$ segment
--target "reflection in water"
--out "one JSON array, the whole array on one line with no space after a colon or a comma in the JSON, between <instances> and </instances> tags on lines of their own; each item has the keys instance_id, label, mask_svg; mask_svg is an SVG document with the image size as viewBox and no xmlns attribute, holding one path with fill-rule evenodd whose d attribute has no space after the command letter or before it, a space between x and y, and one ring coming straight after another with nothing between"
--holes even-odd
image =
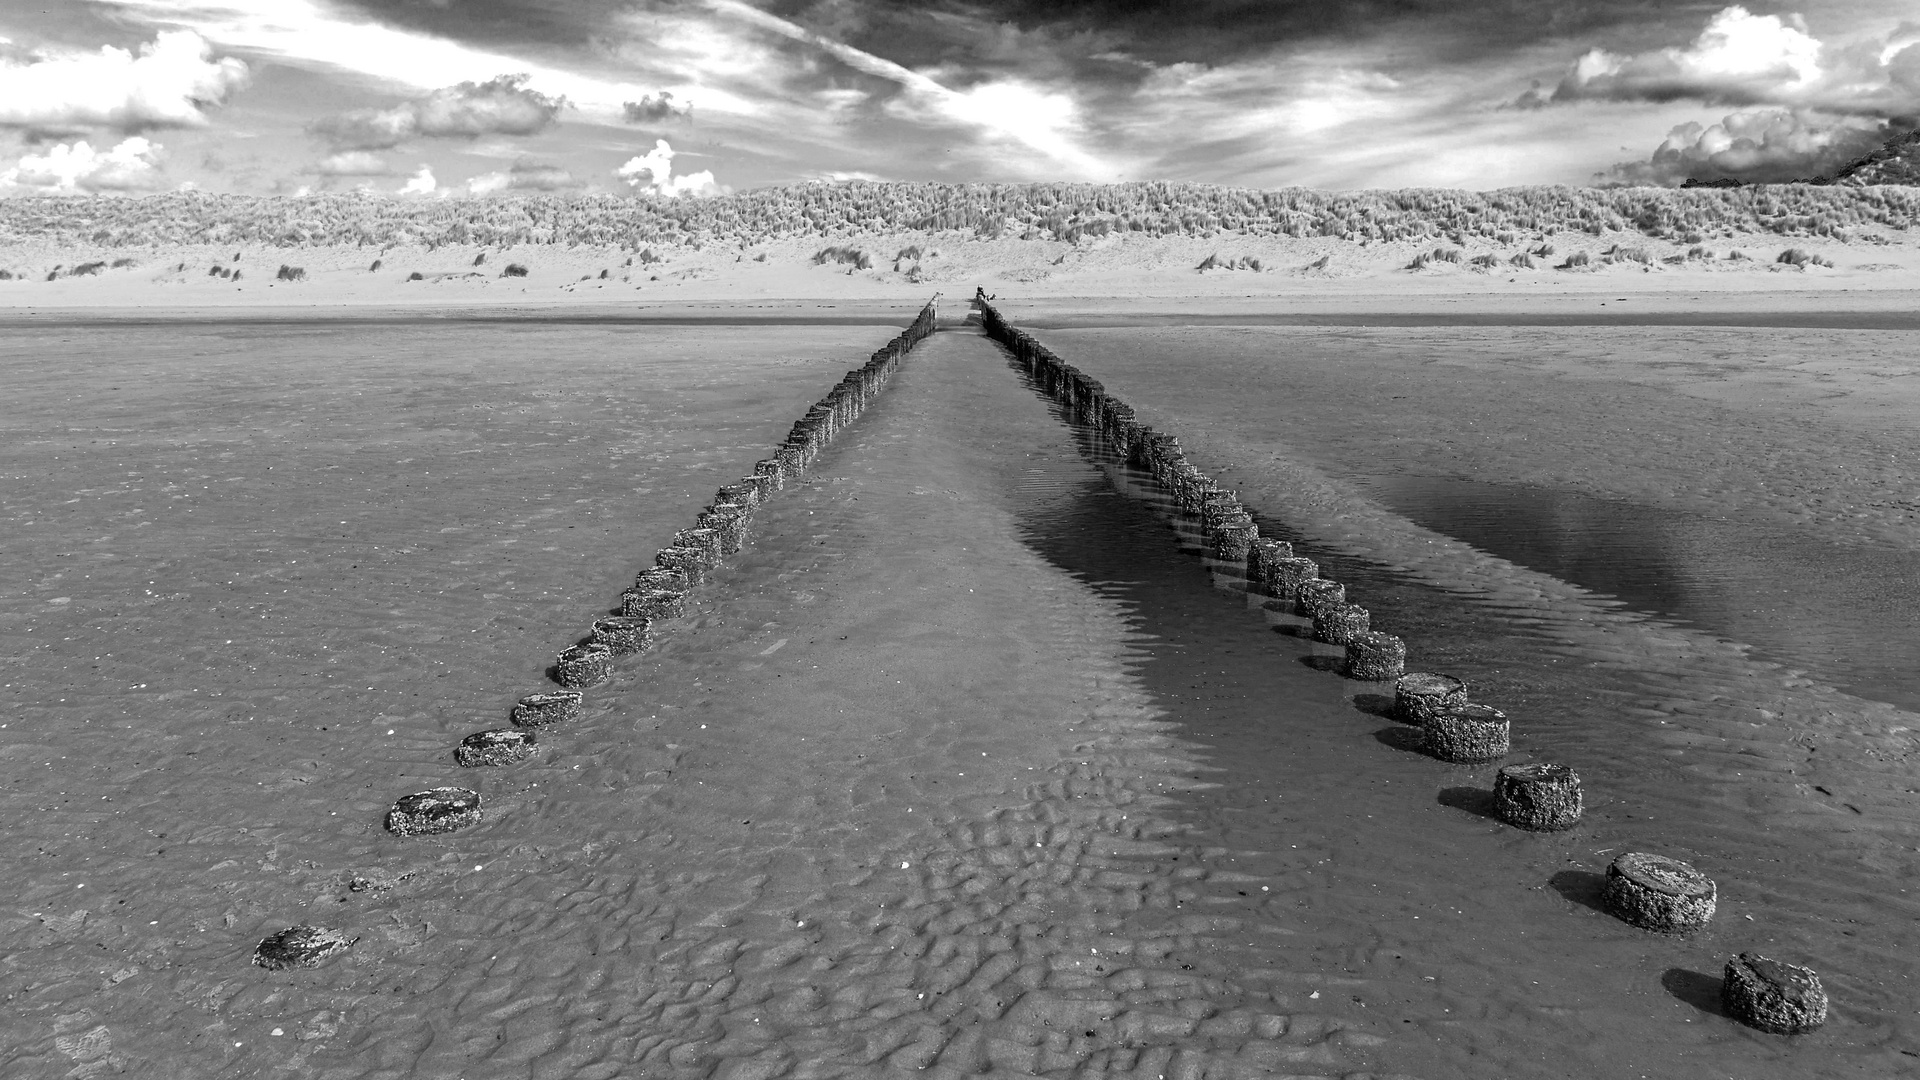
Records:
<instances>
[{"instance_id":1,"label":"reflection in water","mask_svg":"<svg viewBox=\"0 0 1920 1080\"><path fill-rule=\"evenodd\" d=\"M1191 523L1170 518L1164 493L1150 477L1122 465L1075 427L1079 453L1051 441L1031 452L1012 499L1027 544L1132 612L1129 671L1207 771L1169 810L1234 873L1195 877L1195 906L1221 925L1246 930L1244 955L1214 976L1229 980L1256 966L1297 991L1332 973L1358 1016L1397 1020L1379 1066L1416 1065L1421 1076L1535 1075L1547 1060L1554 1076L1691 1075L1793 1076L1895 1075L1914 1040L1911 1000L1920 912L1910 856L1920 839L1904 767L1853 755L1825 730L1815 742L1763 720L1830 710L1839 698L1820 687L1791 688L1724 650L1703 650L1685 672L1630 659L1664 653L1676 636L1659 625L1621 619L1611 660L1598 663L1552 631L1597 614L1579 599L1545 613L1472 602L1377 564L1311 547L1305 552L1406 638L1419 668L1452 673L1516 717L1515 758L1569 762L1589 783L1588 818L1568 834L1517 835L1482 816L1492 769L1443 765L1412 751L1410 729L1380 717L1378 688L1306 671L1319 656L1205 582L1198 559L1175 553L1168 527L1191 549ZM1870 626L1845 616L1855 595L1892 578L1900 555L1825 551L1739 525L1546 492L1434 485L1377 481L1369 492L1412 517L1514 561L1612 593L1621 603L1754 640L1776 636L1802 665L1817 646L1841 655L1891 621L1898 599L1874 598ZM1855 1018L1791 1047L1748 1037L1717 1016L1703 987L1725 952L1761 944L1829 971ZM1599 873L1616 850L1673 851L1713 871L1729 906L1721 924L1695 942L1630 933L1594 909Z\"/></svg>"},{"instance_id":2,"label":"reflection in water","mask_svg":"<svg viewBox=\"0 0 1920 1080\"><path fill-rule=\"evenodd\" d=\"M1849 693L1920 709L1920 680L1911 659L1920 648L1920 628L1910 614L1920 595L1920 555L1883 548L1836 548L1742 522L1559 489L1443 477L1398 474L1354 478L1372 498L1423 527L1454 537L1493 555L1610 597L1639 610L1755 646L1766 657L1803 669Z\"/></svg>"}]
</instances>

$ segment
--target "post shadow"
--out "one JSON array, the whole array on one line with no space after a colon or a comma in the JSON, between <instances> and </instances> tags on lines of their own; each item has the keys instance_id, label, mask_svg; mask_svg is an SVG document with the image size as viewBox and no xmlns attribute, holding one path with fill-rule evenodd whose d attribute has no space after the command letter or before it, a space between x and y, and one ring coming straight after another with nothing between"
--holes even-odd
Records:
<instances>
[{"instance_id":1,"label":"post shadow","mask_svg":"<svg viewBox=\"0 0 1920 1080\"><path fill-rule=\"evenodd\" d=\"M1465 811L1476 816L1492 820L1500 820L1493 793L1489 790L1466 786L1443 788L1436 799L1442 805Z\"/></svg>"},{"instance_id":2,"label":"post shadow","mask_svg":"<svg viewBox=\"0 0 1920 1080\"><path fill-rule=\"evenodd\" d=\"M1549 878L1549 885L1564 898L1571 902L1604 913L1608 912L1601 895L1607 878L1602 874L1579 870L1564 870Z\"/></svg>"},{"instance_id":3,"label":"post shadow","mask_svg":"<svg viewBox=\"0 0 1920 1080\"><path fill-rule=\"evenodd\" d=\"M1661 984L1671 996L1703 1012L1720 1017L1728 1016L1722 1003L1721 992L1723 981L1722 977L1676 967L1664 972L1661 977Z\"/></svg>"}]
</instances>

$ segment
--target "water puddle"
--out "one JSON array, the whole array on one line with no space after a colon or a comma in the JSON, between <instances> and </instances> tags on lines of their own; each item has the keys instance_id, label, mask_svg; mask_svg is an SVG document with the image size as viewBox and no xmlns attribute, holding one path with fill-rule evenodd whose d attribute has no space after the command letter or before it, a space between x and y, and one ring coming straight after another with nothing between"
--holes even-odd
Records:
<instances>
[{"instance_id":1,"label":"water puddle","mask_svg":"<svg viewBox=\"0 0 1920 1080\"><path fill-rule=\"evenodd\" d=\"M1911 659L1920 649L1920 628L1911 615L1920 597L1920 553L1865 546L1845 548L1741 521L1539 486L1406 474L1353 476L1369 497L1421 526L1454 537L1490 554L1612 598L1631 608L1755 647L1762 656L1810 673L1847 693L1920 710L1920 676Z\"/></svg>"},{"instance_id":2,"label":"water puddle","mask_svg":"<svg viewBox=\"0 0 1920 1080\"><path fill-rule=\"evenodd\" d=\"M1811 708L1790 690L1761 693L1761 668L1731 652L1677 675L1582 657L1537 613L1477 602L1360 558L1303 548L1390 632L1406 636L1415 668L1453 673L1515 718L1514 760L1556 760L1574 765L1588 784L1588 817L1568 833L1528 834L1491 821L1484 807L1494 768L1445 765L1418 752L1405 727L1387 718L1382 688L1329 674L1334 651L1301 637L1301 620L1262 611L1236 571L1200 558L1197 532L1151 476L1124 465L1085 428L1068 422L1075 444L1036 447L1010 495L1026 543L1131 613L1129 676L1161 706L1204 781L1163 808L1209 853L1195 903L1246 930L1209 978L1243 982L1259 971L1282 1008L1293 1000L1388 1036L1374 1064L1434 1078L1485 1075L1699 1075L1717 1069L1780 1078L1890 1069L1919 1051L1904 1002L1917 971L1907 952L1916 913L1912 874L1898 868L1920 829L1899 806L1900 772L1840 780L1812 771L1829 755L1765 729L1755 706ZM1890 613L1898 598L1853 597L1838 557L1739 525L1533 491L1488 492L1379 478L1367 490L1382 503L1512 561L1609 594L1611 602L1719 633L1777 641L1803 665L1814 649L1860 657L1861 623L1839 617L1850 602ZM1819 1035L1788 1048L1754 1037L1717 1011L1718 971L1728 955L1751 947L1822 968L1845 1010ZM1662 851L1696 863L1720 881L1722 913L1710 929L1685 941L1646 934L1603 914L1597 893L1601 870L1620 850ZM1677 630L1635 621L1605 632L1654 658ZM1890 668L1883 655L1858 670ZM1294 538L1262 521L1264 535Z\"/></svg>"}]
</instances>

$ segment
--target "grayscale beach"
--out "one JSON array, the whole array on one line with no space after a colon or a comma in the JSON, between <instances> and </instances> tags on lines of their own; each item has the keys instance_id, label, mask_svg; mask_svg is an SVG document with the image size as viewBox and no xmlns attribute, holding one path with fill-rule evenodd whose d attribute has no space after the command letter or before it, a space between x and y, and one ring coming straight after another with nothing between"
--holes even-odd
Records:
<instances>
[{"instance_id":1,"label":"grayscale beach","mask_svg":"<svg viewBox=\"0 0 1920 1080\"><path fill-rule=\"evenodd\" d=\"M1002 284L999 310L1138 409L1407 643L1413 667L1452 673L1514 718L1514 760L1568 761L1587 781L1588 815L1568 833L1524 834L1491 818L1493 769L1436 762L1385 709L1378 686L1341 679L1295 621L1270 614L1186 543L1150 480L1062 420L957 298L869 411L755 521L752 543L697 592L695 608L517 766L461 770L450 748L505 714L719 486L751 470L822 390L912 319L916 302L832 295L725 315L718 304L534 311L33 309L6 317L6 563L18 571L4 608L8 809L4 995L24 1022L7 1066L23 1075L557 1076L1058 1075L1358 1076L1898 1076L1915 1051L1914 579L1914 327L1817 305L1796 329L1718 313L1687 325L1512 319L1483 297L1476 320L1405 326L1397 303L1312 326L1273 322L1299 305L1024 298ZM1669 852L1715 877L1722 901L1711 929L1683 940L1647 934L1599 911L1599 875L1621 850ZM1723 956L1749 949L1817 963L1835 1002L1827 1027L1785 1043L1727 1021L1716 1002ZM487 819L447 837L395 838L380 816L403 793L456 783L484 793ZM270 973L247 962L262 937L298 922L341 928L355 945L319 969Z\"/></svg>"}]
</instances>

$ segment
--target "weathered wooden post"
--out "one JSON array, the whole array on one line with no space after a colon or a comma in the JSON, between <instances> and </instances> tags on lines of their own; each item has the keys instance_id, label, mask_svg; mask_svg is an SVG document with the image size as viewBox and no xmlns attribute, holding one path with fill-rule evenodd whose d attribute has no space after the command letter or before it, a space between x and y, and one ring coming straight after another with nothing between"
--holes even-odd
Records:
<instances>
[{"instance_id":1,"label":"weathered wooden post","mask_svg":"<svg viewBox=\"0 0 1920 1080\"><path fill-rule=\"evenodd\" d=\"M511 729L497 729L473 733L464 738L455 750L456 763L464 767L502 766L522 760L532 755L536 748L536 739L532 731Z\"/></svg>"},{"instance_id":2,"label":"weathered wooden post","mask_svg":"<svg viewBox=\"0 0 1920 1080\"><path fill-rule=\"evenodd\" d=\"M577 719L584 696L578 691L557 691L532 694L521 698L513 708L510 719L513 724L520 727L538 727L571 721Z\"/></svg>"},{"instance_id":3,"label":"weathered wooden post","mask_svg":"<svg viewBox=\"0 0 1920 1080\"><path fill-rule=\"evenodd\" d=\"M443 834L477 822L482 816L480 793L471 790L454 787L440 787L403 796L390 809L385 820L385 829L399 836L409 836Z\"/></svg>"},{"instance_id":4,"label":"weathered wooden post","mask_svg":"<svg viewBox=\"0 0 1920 1080\"><path fill-rule=\"evenodd\" d=\"M1663 933L1687 933L1703 928L1716 910L1717 888L1714 882L1689 864L1660 855L1629 852L1616 857L1608 868L1601 898L1608 911L1632 925Z\"/></svg>"},{"instance_id":5,"label":"weathered wooden post","mask_svg":"<svg viewBox=\"0 0 1920 1080\"><path fill-rule=\"evenodd\" d=\"M1755 953L1741 953L1727 963L1722 984L1722 1003L1729 1016L1761 1031L1778 1034L1799 1034L1817 1029L1827 1020L1828 998L1817 974L1812 969L1771 959Z\"/></svg>"},{"instance_id":6,"label":"weathered wooden post","mask_svg":"<svg viewBox=\"0 0 1920 1080\"><path fill-rule=\"evenodd\" d=\"M1394 716L1407 723L1421 725L1436 712L1466 704L1466 687L1463 681L1450 676L1426 672L1413 672L1405 675L1396 681L1395 690Z\"/></svg>"},{"instance_id":7,"label":"weathered wooden post","mask_svg":"<svg viewBox=\"0 0 1920 1080\"><path fill-rule=\"evenodd\" d=\"M1564 765L1548 763L1503 765L1495 778L1494 802L1497 815L1508 824L1531 831L1557 831L1572 827L1583 814L1583 795L1580 779L1572 769Z\"/></svg>"},{"instance_id":8,"label":"weathered wooden post","mask_svg":"<svg viewBox=\"0 0 1920 1080\"><path fill-rule=\"evenodd\" d=\"M1473 703L1465 703L1436 712L1427 717L1422 726L1428 751L1437 758L1454 763L1476 764L1494 760L1510 751L1510 724L1504 713L1494 707Z\"/></svg>"},{"instance_id":9,"label":"weathered wooden post","mask_svg":"<svg viewBox=\"0 0 1920 1080\"><path fill-rule=\"evenodd\" d=\"M585 688L598 685L611 678L611 651L605 644L590 642L569 647L557 657L554 666L554 680L565 688Z\"/></svg>"},{"instance_id":10,"label":"weathered wooden post","mask_svg":"<svg viewBox=\"0 0 1920 1080\"><path fill-rule=\"evenodd\" d=\"M1398 678L1404 674L1406 653L1405 643L1396 636L1369 630L1356 636L1346 644L1345 673L1348 678L1365 681L1381 681Z\"/></svg>"}]
</instances>

